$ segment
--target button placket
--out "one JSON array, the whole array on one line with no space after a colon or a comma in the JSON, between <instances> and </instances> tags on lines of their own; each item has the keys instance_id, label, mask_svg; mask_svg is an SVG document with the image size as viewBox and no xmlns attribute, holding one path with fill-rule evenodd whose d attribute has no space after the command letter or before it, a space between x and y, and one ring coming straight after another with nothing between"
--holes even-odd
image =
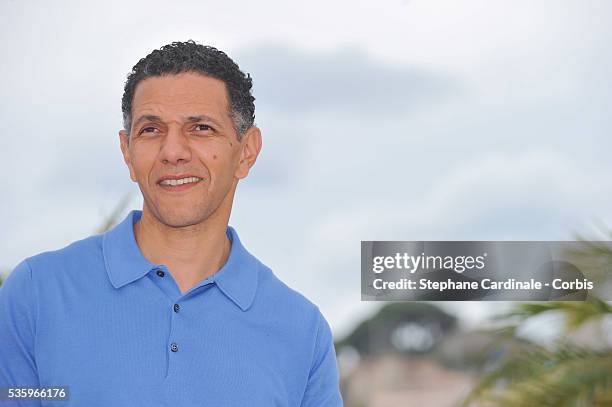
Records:
<instances>
[{"instance_id":1,"label":"button placket","mask_svg":"<svg viewBox=\"0 0 612 407\"><path fill-rule=\"evenodd\" d=\"M175 353L178 352L178 345L176 342L172 342L170 346L170 350ZM174 312L174 313L178 313L181 307L180 306L178 303L174 303L172 308ZM171 323L176 324L176 320Z\"/></svg>"}]
</instances>

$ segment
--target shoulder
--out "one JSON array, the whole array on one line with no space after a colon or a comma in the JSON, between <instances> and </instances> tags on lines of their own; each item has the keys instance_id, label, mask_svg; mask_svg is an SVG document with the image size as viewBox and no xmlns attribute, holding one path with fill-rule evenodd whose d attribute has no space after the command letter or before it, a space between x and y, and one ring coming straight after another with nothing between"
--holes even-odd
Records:
<instances>
[{"instance_id":1,"label":"shoulder","mask_svg":"<svg viewBox=\"0 0 612 407\"><path fill-rule=\"evenodd\" d=\"M80 259L85 255L86 256L101 252L102 248L102 240L103 234L97 234L73 242L61 248L42 252L27 258L27 262L34 268L40 265L51 264L61 262L68 262Z\"/></svg>"},{"instance_id":2,"label":"shoulder","mask_svg":"<svg viewBox=\"0 0 612 407\"><path fill-rule=\"evenodd\" d=\"M258 291L257 296L260 300L265 300L271 306L280 310L292 311L304 315L309 315L318 319L319 308L315 304L301 293L290 287L284 282L266 265L258 261L259 265L258 282Z\"/></svg>"},{"instance_id":3,"label":"shoulder","mask_svg":"<svg viewBox=\"0 0 612 407\"><path fill-rule=\"evenodd\" d=\"M32 275L32 271L27 259L24 259L8 275L0 288L0 298L11 298L10 302L14 299L16 300L27 295L28 298L31 287Z\"/></svg>"},{"instance_id":4,"label":"shoulder","mask_svg":"<svg viewBox=\"0 0 612 407\"><path fill-rule=\"evenodd\" d=\"M42 252L26 258L16 268L13 272L18 272L20 268L26 268L26 265L33 279L45 278L52 274L56 274L62 270L80 269L98 260L103 262L102 249L102 238L103 234L97 234L73 242L61 248Z\"/></svg>"},{"instance_id":5,"label":"shoulder","mask_svg":"<svg viewBox=\"0 0 612 407\"><path fill-rule=\"evenodd\" d=\"M300 292L290 287L277 276L270 268L259 262L259 279L255 304L259 312L263 312L269 319L274 321L274 325L282 328L284 334L295 338L295 343L299 343L302 349L311 349L305 354L310 354L312 358L333 341L330 326L318 306Z\"/></svg>"},{"instance_id":6,"label":"shoulder","mask_svg":"<svg viewBox=\"0 0 612 407\"><path fill-rule=\"evenodd\" d=\"M264 309L269 315L273 315L278 324L288 325L288 330L303 338L310 337L315 341L329 341L331 337L331 332L329 324L317 305L301 293L287 285L267 266L259 261L259 280L256 298L256 304L259 309Z\"/></svg>"}]
</instances>

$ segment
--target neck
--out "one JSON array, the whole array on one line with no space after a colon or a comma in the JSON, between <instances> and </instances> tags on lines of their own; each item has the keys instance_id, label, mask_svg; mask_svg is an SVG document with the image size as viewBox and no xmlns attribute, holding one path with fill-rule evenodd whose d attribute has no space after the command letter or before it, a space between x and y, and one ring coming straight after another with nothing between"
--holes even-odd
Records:
<instances>
[{"instance_id":1,"label":"neck","mask_svg":"<svg viewBox=\"0 0 612 407\"><path fill-rule=\"evenodd\" d=\"M229 209L226 216L217 211L201 223L184 227L171 227L160 222L148 209L145 204L140 220L134 226L135 237L139 247L145 258L153 263L166 265L182 292L186 291L202 280L210 276L220 269L226 262L230 252L231 244L226 234L229 217Z\"/></svg>"}]
</instances>

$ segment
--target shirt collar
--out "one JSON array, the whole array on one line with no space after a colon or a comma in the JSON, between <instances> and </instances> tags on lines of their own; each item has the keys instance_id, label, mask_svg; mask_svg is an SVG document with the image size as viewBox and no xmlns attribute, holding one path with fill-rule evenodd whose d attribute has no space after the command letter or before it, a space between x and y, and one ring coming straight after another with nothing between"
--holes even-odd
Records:
<instances>
[{"instance_id":1,"label":"shirt collar","mask_svg":"<svg viewBox=\"0 0 612 407\"><path fill-rule=\"evenodd\" d=\"M122 222L103 234L103 255L107 272L112 285L117 289L134 281L144 276L152 270L167 267L162 264L155 264L146 259L142 253L136 241L133 226L142 217L142 210L132 210ZM210 278L227 297L240 308L245 311L250 307L254 299L257 287L257 275L261 263L243 247L237 233L234 228L228 225L226 233L231 243L229 256L224 266L214 274Z\"/></svg>"}]
</instances>

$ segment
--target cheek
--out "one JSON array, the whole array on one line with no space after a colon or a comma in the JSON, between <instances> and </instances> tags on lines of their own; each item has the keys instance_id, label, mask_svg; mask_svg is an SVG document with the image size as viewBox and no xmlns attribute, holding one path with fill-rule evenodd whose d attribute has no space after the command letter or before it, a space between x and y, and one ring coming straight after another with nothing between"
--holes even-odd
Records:
<instances>
[{"instance_id":1,"label":"cheek","mask_svg":"<svg viewBox=\"0 0 612 407\"><path fill-rule=\"evenodd\" d=\"M211 179L211 184L213 188L220 187L223 189L230 185L233 180L235 169L235 165L233 157L231 156L219 154L211 154L206 162Z\"/></svg>"},{"instance_id":2,"label":"cheek","mask_svg":"<svg viewBox=\"0 0 612 407\"><path fill-rule=\"evenodd\" d=\"M235 160L235 152L226 144L224 145L221 140L204 144L197 147L197 155L202 163L213 173L217 176L224 176Z\"/></svg>"},{"instance_id":3,"label":"cheek","mask_svg":"<svg viewBox=\"0 0 612 407\"><path fill-rule=\"evenodd\" d=\"M132 159L132 164L134 172L136 177L139 182L146 181L148 176L152 169L155 162L155 156L152 151L146 151L149 149L141 148L139 145L139 148L135 148L133 152Z\"/></svg>"}]
</instances>

